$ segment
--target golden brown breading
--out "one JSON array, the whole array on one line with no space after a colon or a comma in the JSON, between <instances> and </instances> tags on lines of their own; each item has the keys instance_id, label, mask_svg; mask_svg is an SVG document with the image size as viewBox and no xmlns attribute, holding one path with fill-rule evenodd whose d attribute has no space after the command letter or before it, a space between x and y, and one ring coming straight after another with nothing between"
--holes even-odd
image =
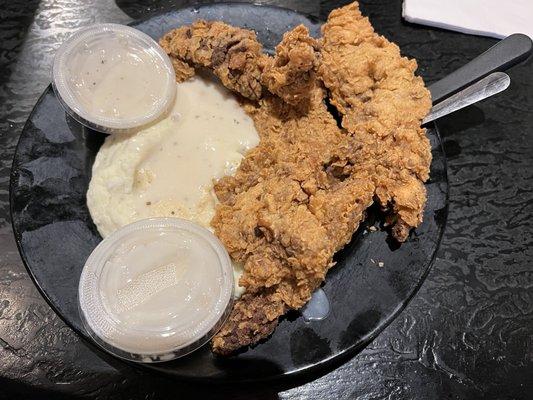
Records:
<instances>
[{"instance_id":1,"label":"golden brown breading","mask_svg":"<svg viewBox=\"0 0 533 400\"><path fill-rule=\"evenodd\" d=\"M313 81L313 69L317 63L318 42L310 37L307 29L302 24L285 34L281 43L277 46L275 58L270 57L262 52L262 45L258 42L254 32L246 29L234 27L218 21L210 22L199 20L188 26L184 26L169 32L161 38L160 44L169 55L175 68L178 81L185 80L194 74L193 66L210 68L225 86L252 100L259 100L264 93L263 85L270 91L291 104L296 104L306 98Z\"/></svg>"},{"instance_id":2,"label":"golden brown breading","mask_svg":"<svg viewBox=\"0 0 533 400\"><path fill-rule=\"evenodd\" d=\"M273 294L267 291L257 294L250 294L246 293L236 302L228 319L212 341L212 347L217 354L228 355L248 344L256 342L263 338L268 337L275 329L277 325L279 316L285 314L286 310L286 306L275 293Z\"/></svg>"},{"instance_id":3,"label":"golden brown breading","mask_svg":"<svg viewBox=\"0 0 533 400\"><path fill-rule=\"evenodd\" d=\"M299 25L291 31L285 33L281 42L276 48L276 53L273 60L269 59L270 62L264 70L260 81L268 88L270 92L280 97L287 103L295 105L308 98L311 89L314 83L314 70L318 63L317 54L318 46L318 42L309 36L308 30L304 25Z\"/></svg>"},{"instance_id":4,"label":"golden brown breading","mask_svg":"<svg viewBox=\"0 0 533 400\"><path fill-rule=\"evenodd\" d=\"M416 62L401 57L398 47L377 35L355 3L332 12L322 31L321 57L317 57L317 44L302 26L284 35L273 59L264 54L253 32L221 23L200 21L168 33L160 42L173 59L178 79L186 79L197 66L211 68L226 86L252 101L244 100L242 105L254 121L260 137L259 145L247 153L235 175L222 178L214 185L219 202L212 225L233 259L244 264L244 273L239 282L247 291L235 304L228 320L212 341L213 351L226 355L244 346L256 343L272 333L280 316L289 310L301 308L324 279L333 262L333 255L349 241L375 197L383 207L392 207L393 236L404 241L410 229L420 223L426 198L423 182L427 179L431 157L429 145L420 121L430 108L430 99L421 79L414 76ZM326 94L322 81L329 91L332 104L341 112L343 128L339 128L324 101Z\"/></svg>"},{"instance_id":5,"label":"golden brown breading","mask_svg":"<svg viewBox=\"0 0 533 400\"><path fill-rule=\"evenodd\" d=\"M160 40L160 44L173 60L177 60L183 63L200 67L210 68L226 87L239 93L245 97L256 100L262 96L262 87L260 80L265 56L262 52L262 46L257 40L255 33L249 30L231 26L219 21L210 22L199 20L188 26L184 26L169 32Z\"/></svg>"},{"instance_id":6,"label":"golden brown breading","mask_svg":"<svg viewBox=\"0 0 533 400\"><path fill-rule=\"evenodd\" d=\"M171 60L175 73L176 81L179 83L183 82L191 78L195 75L195 69L187 63L176 58L172 58Z\"/></svg>"},{"instance_id":7,"label":"golden brown breading","mask_svg":"<svg viewBox=\"0 0 533 400\"><path fill-rule=\"evenodd\" d=\"M407 238L410 228L420 225L427 194L422 183L428 179L431 156L429 143L424 130L420 127L421 121L431 107L430 95L421 78L414 75L417 66L416 61L401 57L399 47L375 33L368 19L362 16L356 2L339 9L332 11L322 29L321 63L319 69L319 76L330 91L331 101L343 116L342 125L366 148L358 167L368 169L376 186L376 197L383 208L392 208L393 235L401 242Z\"/></svg>"},{"instance_id":8,"label":"golden brown breading","mask_svg":"<svg viewBox=\"0 0 533 400\"><path fill-rule=\"evenodd\" d=\"M276 324L277 318L291 308L296 309L303 306L324 279L327 271L331 266L334 253L348 242L363 216L365 210L372 202L374 187L369 177L351 168L359 150L353 138L341 131L323 101L325 92L316 82L310 97L310 107L303 112L297 107L289 107L279 98L272 96L262 99L258 105L248 104L245 109L253 119L260 136L260 144L249 152L235 175L222 178L214 187L221 203L212 222L216 234L225 245L233 259L244 263L244 273L239 283L246 288L246 295L237 301L229 321L215 337L212 347L216 353L227 354L242 346L255 343L270 334ZM268 298L272 306L267 317L256 317L257 298Z\"/></svg>"}]
</instances>

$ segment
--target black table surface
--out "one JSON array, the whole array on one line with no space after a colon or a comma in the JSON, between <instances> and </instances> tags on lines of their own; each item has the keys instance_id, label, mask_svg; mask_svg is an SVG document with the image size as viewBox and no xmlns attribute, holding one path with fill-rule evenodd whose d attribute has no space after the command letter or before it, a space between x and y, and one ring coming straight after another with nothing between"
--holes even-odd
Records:
<instances>
[{"instance_id":1,"label":"black table surface","mask_svg":"<svg viewBox=\"0 0 533 400\"><path fill-rule=\"evenodd\" d=\"M533 392L533 230L530 221L533 217L533 65L531 60L510 70L511 86L506 92L456 113L440 121L450 180L450 204L448 225L436 262L421 290L405 310L381 335L356 357L336 370L312 382L299 382L280 388L258 387L200 387L152 376L118 363L110 365L98 357L55 315L34 287L21 262L12 233L9 216L8 187L11 162L20 132L34 104L49 82L51 61L55 50L68 35L79 28L97 22L126 22L191 2L158 0L64 0L60 2L29 0L1 0L0 6L0 398L61 398L65 397L135 399L196 398L231 399L415 399L530 399ZM417 58L421 75L430 83L452 71L494 44L495 40L416 26L401 21L401 0L362 1L361 8L371 19L377 31L399 44L404 54ZM330 10L345 3L341 1L286 1L259 1L288 7L324 19Z\"/></svg>"}]
</instances>

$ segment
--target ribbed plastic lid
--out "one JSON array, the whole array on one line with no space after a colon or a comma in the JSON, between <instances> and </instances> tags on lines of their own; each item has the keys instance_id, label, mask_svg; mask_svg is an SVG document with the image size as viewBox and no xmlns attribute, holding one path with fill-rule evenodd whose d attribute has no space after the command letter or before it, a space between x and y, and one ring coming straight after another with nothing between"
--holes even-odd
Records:
<instances>
[{"instance_id":1,"label":"ribbed plastic lid","mask_svg":"<svg viewBox=\"0 0 533 400\"><path fill-rule=\"evenodd\" d=\"M208 230L189 221L175 218L152 218L133 223L111 234L98 245L89 257L82 272L79 285L79 306L84 326L96 343L109 352L124 359L140 362L153 362L168 361L192 352L210 340L225 321L232 307L234 286L233 271L229 256L220 241Z\"/></svg>"},{"instance_id":2,"label":"ribbed plastic lid","mask_svg":"<svg viewBox=\"0 0 533 400\"><path fill-rule=\"evenodd\" d=\"M151 38L142 32L131 27L117 24L98 24L83 29L72 35L58 50L55 57L52 70L54 90L65 109L75 118L91 128L109 133L128 130L145 125L155 120L168 110L172 104L176 93L175 75L170 59L160 46Z\"/></svg>"}]
</instances>

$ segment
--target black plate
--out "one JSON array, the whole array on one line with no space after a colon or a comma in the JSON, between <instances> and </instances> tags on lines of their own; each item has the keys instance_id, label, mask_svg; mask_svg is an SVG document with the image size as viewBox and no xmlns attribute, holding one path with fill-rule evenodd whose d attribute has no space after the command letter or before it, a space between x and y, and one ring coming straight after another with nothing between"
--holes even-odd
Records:
<instances>
[{"instance_id":1,"label":"black plate","mask_svg":"<svg viewBox=\"0 0 533 400\"><path fill-rule=\"evenodd\" d=\"M447 182L445 160L436 126L428 130L432 148L431 180L427 184L428 200L423 223L401 247L393 244L385 231L368 232L364 229L374 216L355 234L353 239L336 257L337 265L329 272L324 288L333 309L327 319L306 323L296 311L283 319L272 336L266 341L233 357L221 358L213 356L207 346L184 358L172 362L144 366L173 376L208 381L259 381L291 376L314 376L322 374L355 354L379 334L403 309L424 280L434 259L443 231L447 214ZM23 130L15 155L11 178L11 209L14 232L23 261L39 290L55 311L81 336L89 340L81 322L77 306L77 292L79 277L85 260L101 239L91 220L86 204L85 195L91 175L91 167L104 135L88 130L67 115L49 87L38 101ZM280 41L282 33L300 23L307 25L314 36L318 36L320 23L295 12L279 8L239 4L220 4L194 8L183 9L134 23L135 27L156 38L171 29L200 18L222 20L232 24L254 29L266 48L271 50Z\"/></svg>"}]
</instances>

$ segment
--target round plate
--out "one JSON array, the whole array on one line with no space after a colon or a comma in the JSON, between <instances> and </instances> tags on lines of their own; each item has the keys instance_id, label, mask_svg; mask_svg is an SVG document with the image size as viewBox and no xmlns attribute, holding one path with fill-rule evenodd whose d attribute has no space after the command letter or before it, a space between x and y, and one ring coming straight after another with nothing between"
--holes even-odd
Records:
<instances>
[{"instance_id":1,"label":"round plate","mask_svg":"<svg viewBox=\"0 0 533 400\"><path fill-rule=\"evenodd\" d=\"M372 211L363 226L355 233L351 242L335 257L337 264L328 274L323 288L331 304L331 312L325 320L306 322L297 311L284 317L272 336L258 345L229 358L215 357L207 346L185 357L172 362L144 366L176 377L209 381L260 381L292 376L318 376L347 360L371 341L399 314L423 282L435 257L447 217L447 196L448 190L445 161L437 129L433 127L427 131L432 147L431 179L427 184L428 200L422 225L414 231L408 241L400 246L391 241L386 231L368 232L365 228L377 218ZM12 170L10 199L14 232L23 261L38 288L54 310L81 336L90 341L81 322L77 302L77 291L80 274L84 263L101 238L91 220L85 198L95 156L105 136L85 128L66 114L49 87L38 101L24 128L17 148ZM238 4L218 4L196 8L186 8L137 22L132 25L156 39L169 30L200 18L223 21L255 30L266 49L272 50L281 39L282 33L301 23L308 26L313 36L319 36L319 22L292 11L273 7Z\"/></svg>"}]
</instances>

